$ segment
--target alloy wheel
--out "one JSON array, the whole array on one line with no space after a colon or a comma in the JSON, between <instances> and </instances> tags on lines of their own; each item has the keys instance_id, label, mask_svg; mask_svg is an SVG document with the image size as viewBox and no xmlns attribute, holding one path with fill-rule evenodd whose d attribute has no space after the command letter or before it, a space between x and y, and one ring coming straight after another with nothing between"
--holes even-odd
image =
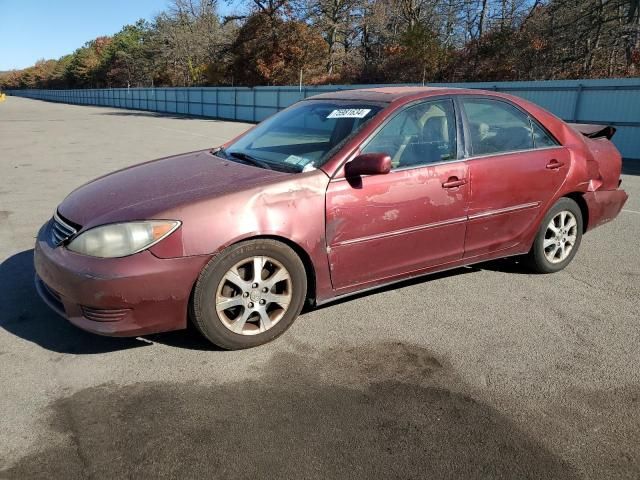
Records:
<instances>
[{"instance_id":1,"label":"alloy wheel","mask_svg":"<svg viewBox=\"0 0 640 480\"><path fill-rule=\"evenodd\" d=\"M292 283L290 274L282 264L273 258L266 256L254 256L240 261L230 268L222 278L218 286L215 300L216 311L224 326L236 334L245 335L254 335L265 332L277 324L286 312L292 299Z\"/></svg>"},{"instance_id":2,"label":"alloy wheel","mask_svg":"<svg viewBox=\"0 0 640 480\"><path fill-rule=\"evenodd\" d=\"M556 264L561 262L568 258L576 243L577 239L577 220L572 212L564 210L555 215L548 224L545 234L543 245L544 253L547 260L552 263Z\"/></svg>"}]
</instances>

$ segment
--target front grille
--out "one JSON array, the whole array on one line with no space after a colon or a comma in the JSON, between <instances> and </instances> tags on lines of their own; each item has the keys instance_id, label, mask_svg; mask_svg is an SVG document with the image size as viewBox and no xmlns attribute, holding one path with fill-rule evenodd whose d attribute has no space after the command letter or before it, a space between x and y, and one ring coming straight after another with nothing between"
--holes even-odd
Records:
<instances>
[{"instance_id":1,"label":"front grille","mask_svg":"<svg viewBox=\"0 0 640 480\"><path fill-rule=\"evenodd\" d=\"M103 309L84 306L81 306L81 310L84 317L92 321L103 322L114 322L122 320L131 310L126 308L120 309Z\"/></svg>"},{"instance_id":2,"label":"front grille","mask_svg":"<svg viewBox=\"0 0 640 480\"><path fill-rule=\"evenodd\" d=\"M78 229L71 225L70 223L59 216L56 212L53 217L50 229L50 238L52 243L56 246L60 245L73 236L77 233Z\"/></svg>"}]
</instances>

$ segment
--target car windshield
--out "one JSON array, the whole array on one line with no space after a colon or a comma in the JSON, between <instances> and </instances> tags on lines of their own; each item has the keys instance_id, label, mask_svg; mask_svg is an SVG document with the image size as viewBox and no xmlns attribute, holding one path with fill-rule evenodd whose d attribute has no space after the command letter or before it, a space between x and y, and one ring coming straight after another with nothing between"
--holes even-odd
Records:
<instances>
[{"instance_id":1,"label":"car windshield","mask_svg":"<svg viewBox=\"0 0 640 480\"><path fill-rule=\"evenodd\" d=\"M384 107L380 104L362 102L334 101L319 101L304 101L271 117L225 149L217 151L216 155L261 167L292 172L310 171L324 164L347 139L359 130Z\"/></svg>"}]
</instances>

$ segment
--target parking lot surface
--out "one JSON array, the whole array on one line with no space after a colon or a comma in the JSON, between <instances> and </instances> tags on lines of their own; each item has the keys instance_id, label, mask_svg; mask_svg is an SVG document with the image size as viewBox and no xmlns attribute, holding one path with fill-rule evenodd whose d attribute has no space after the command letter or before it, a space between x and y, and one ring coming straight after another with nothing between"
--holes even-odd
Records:
<instances>
[{"instance_id":1,"label":"parking lot surface","mask_svg":"<svg viewBox=\"0 0 640 480\"><path fill-rule=\"evenodd\" d=\"M214 349L191 330L131 339L105 338L82 332L55 315L40 301L33 286L32 248L36 232L68 192L96 176L153 158L217 145L246 129L249 125L211 120L162 116L145 112L56 104L10 97L0 105L0 435L0 478L258 478L589 478L640 478L640 169L626 164L622 183L631 197L617 220L586 235L576 258L565 271L552 275L531 275L515 261L498 261L407 282L305 313L284 336L267 346L229 353Z\"/></svg>"}]
</instances>

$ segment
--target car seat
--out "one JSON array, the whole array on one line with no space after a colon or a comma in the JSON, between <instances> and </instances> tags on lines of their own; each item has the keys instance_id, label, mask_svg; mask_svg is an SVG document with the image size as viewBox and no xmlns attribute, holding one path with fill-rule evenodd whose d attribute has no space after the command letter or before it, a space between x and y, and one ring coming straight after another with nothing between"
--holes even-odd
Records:
<instances>
[{"instance_id":1,"label":"car seat","mask_svg":"<svg viewBox=\"0 0 640 480\"><path fill-rule=\"evenodd\" d=\"M432 163L441 161L442 157L439 146L448 144L446 138L448 134L446 127L446 117L442 116L428 118L423 127L420 138L408 144L403 151L399 161L399 167L404 167Z\"/></svg>"},{"instance_id":2,"label":"car seat","mask_svg":"<svg viewBox=\"0 0 640 480\"><path fill-rule=\"evenodd\" d=\"M503 152L529 149L533 148L533 140L531 130L524 127L517 126L513 127L502 128L498 130L495 136L491 139L492 151L497 152Z\"/></svg>"}]
</instances>

